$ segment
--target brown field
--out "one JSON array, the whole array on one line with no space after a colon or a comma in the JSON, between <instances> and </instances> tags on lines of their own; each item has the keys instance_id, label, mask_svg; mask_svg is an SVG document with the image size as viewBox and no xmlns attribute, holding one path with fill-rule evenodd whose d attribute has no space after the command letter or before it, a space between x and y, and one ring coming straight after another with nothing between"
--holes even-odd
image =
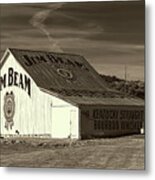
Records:
<instances>
[{"instance_id":1,"label":"brown field","mask_svg":"<svg viewBox=\"0 0 155 180\"><path fill-rule=\"evenodd\" d=\"M5 166L10 167L10 166L17 167L47 167L64 168L90 168L113 169L144 169L144 136L140 135L135 135L131 136L128 136L116 138L110 138L89 140L75 141L70 142L69 140L61 140L29 138L23 138L1 139L1 166Z\"/></svg>"}]
</instances>

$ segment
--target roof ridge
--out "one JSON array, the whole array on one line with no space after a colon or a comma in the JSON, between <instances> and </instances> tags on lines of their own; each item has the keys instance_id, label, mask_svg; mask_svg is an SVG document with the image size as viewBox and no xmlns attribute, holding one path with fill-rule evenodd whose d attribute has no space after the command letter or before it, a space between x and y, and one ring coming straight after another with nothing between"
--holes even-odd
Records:
<instances>
[{"instance_id":1,"label":"roof ridge","mask_svg":"<svg viewBox=\"0 0 155 180\"><path fill-rule=\"evenodd\" d=\"M69 55L74 56L83 57L83 55L75 54L69 53L71 52L66 53L62 52L56 52L50 51L36 50L24 49L12 48L8 48L11 52L14 51L27 51L32 52L36 52L40 53L38 52L43 53L50 53L58 55Z\"/></svg>"}]
</instances>

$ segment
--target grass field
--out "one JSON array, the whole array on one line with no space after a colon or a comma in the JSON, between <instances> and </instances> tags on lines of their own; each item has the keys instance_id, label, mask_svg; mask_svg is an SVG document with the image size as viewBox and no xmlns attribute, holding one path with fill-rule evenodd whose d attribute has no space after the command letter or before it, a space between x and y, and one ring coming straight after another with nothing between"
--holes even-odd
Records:
<instances>
[{"instance_id":1,"label":"grass field","mask_svg":"<svg viewBox=\"0 0 155 180\"><path fill-rule=\"evenodd\" d=\"M110 138L89 140L75 141L64 140L42 139L27 138L13 139L1 139L1 166L26 167L42 167L79 168L90 168L113 169L144 169L144 136L140 135L135 135L131 136L128 136L116 138Z\"/></svg>"}]
</instances>

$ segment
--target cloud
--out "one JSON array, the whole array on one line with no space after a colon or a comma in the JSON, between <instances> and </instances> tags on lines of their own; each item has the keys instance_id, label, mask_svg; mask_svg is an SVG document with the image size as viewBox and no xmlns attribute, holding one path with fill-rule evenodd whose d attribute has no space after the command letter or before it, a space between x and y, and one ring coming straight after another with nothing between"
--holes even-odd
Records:
<instances>
[{"instance_id":1,"label":"cloud","mask_svg":"<svg viewBox=\"0 0 155 180\"><path fill-rule=\"evenodd\" d=\"M94 64L95 69L101 74L107 75L116 76L122 79L125 79L125 66L124 64ZM144 66L128 65L126 66L127 68L127 80L139 80L144 81Z\"/></svg>"},{"instance_id":2,"label":"cloud","mask_svg":"<svg viewBox=\"0 0 155 180\"><path fill-rule=\"evenodd\" d=\"M52 51L63 52L63 51L58 44L57 40L53 38L46 26L44 22L45 22L45 21L52 13L58 9L59 9L65 4L63 3L52 3L52 4L48 6L50 7L48 9L42 10L38 12L30 19L30 23L36 28L37 28L43 33L46 35L50 44L51 49Z\"/></svg>"},{"instance_id":3,"label":"cloud","mask_svg":"<svg viewBox=\"0 0 155 180\"><path fill-rule=\"evenodd\" d=\"M111 71L119 74L119 69L121 72L121 67L125 64L133 66L143 66L144 64L144 3L138 2L128 2L106 2L64 3L54 3L38 4L2 5L1 8L1 52L5 50L5 48L10 47L39 50L54 51L64 51L70 53L81 54L95 67L100 71L103 64L112 65L116 68L115 72L111 67ZM16 10L20 8L20 12Z\"/></svg>"}]
</instances>

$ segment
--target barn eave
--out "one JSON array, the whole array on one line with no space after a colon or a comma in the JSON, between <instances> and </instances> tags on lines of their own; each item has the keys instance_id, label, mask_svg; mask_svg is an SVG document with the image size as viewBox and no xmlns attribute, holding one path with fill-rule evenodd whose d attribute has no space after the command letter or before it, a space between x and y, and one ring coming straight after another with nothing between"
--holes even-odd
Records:
<instances>
[{"instance_id":1,"label":"barn eave","mask_svg":"<svg viewBox=\"0 0 155 180\"><path fill-rule=\"evenodd\" d=\"M43 92L56 97L67 102L68 103L74 106L78 107L78 104L72 101L67 98L66 98L58 93L51 91L41 87L38 88Z\"/></svg>"}]
</instances>

